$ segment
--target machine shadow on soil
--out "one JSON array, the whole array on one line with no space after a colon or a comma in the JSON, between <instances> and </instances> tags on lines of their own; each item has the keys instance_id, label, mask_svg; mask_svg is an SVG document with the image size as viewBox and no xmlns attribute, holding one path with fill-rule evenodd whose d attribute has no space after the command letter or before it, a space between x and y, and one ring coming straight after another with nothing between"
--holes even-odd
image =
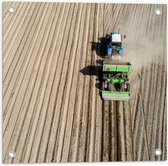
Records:
<instances>
[{"instance_id":1,"label":"machine shadow on soil","mask_svg":"<svg viewBox=\"0 0 168 166\"><path fill-rule=\"evenodd\" d=\"M102 70L103 60L96 60L96 66L93 65L87 66L79 71L84 75L94 76L93 75L97 76L96 80L99 82L96 82L95 87L100 90L101 90L102 73ZM102 37L97 39L100 41L96 42L90 42L91 44L91 50L96 52L96 55L102 58L104 58L106 56L107 48L107 43L108 45L106 38L107 37ZM99 66L100 65L102 66Z\"/></svg>"},{"instance_id":2,"label":"machine shadow on soil","mask_svg":"<svg viewBox=\"0 0 168 166\"><path fill-rule=\"evenodd\" d=\"M97 76L96 81L99 81L95 83L95 87L99 90L101 90L102 74L102 70L103 60L96 60L96 64L95 66L93 65L86 66L86 67L80 70L80 71L83 75L96 76ZM91 50L96 52L96 55L102 58L104 58L106 54L107 50L106 51L107 47L107 43L108 45L106 38L107 37L103 37L98 39L100 41L96 42L90 42L91 44ZM101 97L101 94L100 95Z\"/></svg>"},{"instance_id":3,"label":"machine shadow on soil","mask_svg":"<svg viewBox=\"0 0 168 166\"><path fill-rule=\"evenodd\" d=\"M100 90L101 90L101 86L102 76L102 66L98 66L98 64L102 64L104 62L101 60L97 60L96 63L97 65L94 66L94 65L87 66L79 71L85 76L87 75L92 76L97 76L96 81L99 81L97 82L96 82L95 87Z\"/></svg>"},{"instance_id":4,"label":"machine shadow on soil","mask_svg":"<svg viewBox=\"0 0 168 166\"><path fill-rule=\"evenodd\" d=\"M96 51L96 55L102 58L106 56L107 49L107 45L108 45L106 37L99 38L99 41L97 42L92 41L94 42L89 42L91 43L91 47L92 51Z\"/></svg>"}]
</instances>

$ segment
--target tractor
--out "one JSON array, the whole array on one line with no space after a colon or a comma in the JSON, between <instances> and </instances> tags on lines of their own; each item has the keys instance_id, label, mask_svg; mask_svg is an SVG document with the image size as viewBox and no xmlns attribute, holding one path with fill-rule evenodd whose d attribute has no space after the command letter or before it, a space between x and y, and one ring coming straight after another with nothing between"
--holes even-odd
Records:
<instances>
[{"instance_id":1,"label":"tractor","mask_svg":"<svg viewBox=\"0 0 168 166\"><path fill-rule=\"evenodd\" d=\"M119 55L120 56L124 54L124 46L122 42L122 35L118 32L113 32L110 34L106 35L105 40L106 38L107 46L107 57L112 57L112 59L115 55ZM124 37L125 38L126 38L125 34Z\"/></svg>"},{"instance_id":2,"label":"tractor","mask_svg":"<svg viewBox=\"0 0 168 166\"><path fill-rule=\"evenodd\" d=\"M130 86L128 77L129 73L130 72L132 71L132 67L130 63L128 62L117 62L113 61L110 59L106 59L103 63L103 73L101 93L102 93L102 98L105 100L111 100L128 101L130 98Z\"/></svg>"}]
</instances>

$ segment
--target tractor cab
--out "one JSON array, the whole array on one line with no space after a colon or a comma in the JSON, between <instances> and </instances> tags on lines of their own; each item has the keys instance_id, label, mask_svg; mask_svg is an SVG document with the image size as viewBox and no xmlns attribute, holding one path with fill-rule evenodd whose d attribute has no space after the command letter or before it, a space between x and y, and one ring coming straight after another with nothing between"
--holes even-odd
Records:
<instances>
[{"instance_id":1,"label":"tractor cab","mask_svg":"<svg viewBox=\"0 0 168 166\"><path fill-rule=\"evenodd\" d=\"M114 32L112 33L111 34L111 42L112 44L121 45L121 37L122 39L121 34Z\"/></svg>"},{"instance_id":2,"label":"tractor cab","mask_svg":"<svg viewBox=\"0 0 168 166\"><path fill-rule=\"evenodd\" d=\"M112 32L112 33L107 35L106 37L107 45L107 55L108 57L112 57L112 56L117 54L120 55L124 54L124 47L122 43L122 35L118 32Z\"/></svg>"}]
</instances>

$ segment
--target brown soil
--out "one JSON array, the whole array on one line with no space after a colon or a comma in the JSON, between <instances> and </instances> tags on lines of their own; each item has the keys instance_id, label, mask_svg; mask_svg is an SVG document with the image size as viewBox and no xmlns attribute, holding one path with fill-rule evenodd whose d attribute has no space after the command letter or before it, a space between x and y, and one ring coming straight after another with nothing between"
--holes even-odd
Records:
<instances>
[{"instance_id":1,"label":"brown soil","mask_svg":"<svg viewBox=\"0 0 168 166\"><path fill-rule=\"evenodd\" d=\"M3 5L3 122L3 163L54 162L110 161L155 160L166 160L166 79L166 22L167 10L166 5L95 4L61 3L28 3L6 2ZM130 62L133 66L134 71L130 74L131 92L131 100L128 102L112 101L103 101L99 93L99 81L101 64L97 63L102 59L96 51L92 50L92 42L98 43L98 39L114 31L118 31L119 27L121 33L127 36L123 41L125 45L126 52L122 59L123 61ZM11 5L16 8L16 13L10 14L7 10ZM155 156L155 149L161 149L163 154L159 157ZM17 154L13 159L8 156L8 151L13 151ZM162 14L158 16L154 14L156 7L160 9Z\"/></svg>"}]
</instances>

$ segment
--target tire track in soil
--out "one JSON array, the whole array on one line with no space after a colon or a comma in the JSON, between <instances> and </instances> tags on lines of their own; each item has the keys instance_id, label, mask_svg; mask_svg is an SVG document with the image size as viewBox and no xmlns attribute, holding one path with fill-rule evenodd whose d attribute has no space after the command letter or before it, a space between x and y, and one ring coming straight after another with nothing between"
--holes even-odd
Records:
<instances>
[{"instance_id":1,"label":"tire track in soil","mask_svg":"<svg viewBox=\"0 0 168 166\"><path fill-rule=\"evenodd\" d=\"M139 107L140 115L141 117L139 118L141 123L141 127L138 132L137 137L139 138L137 138L139 143L138 147L136 151L137 151L137 155L138 159L136 160L141 161L144 159L142 157L144 156L142 155L143 153L147 155L145 156L146 158L145 160L149 159L148 145L146 131L144 117L144 106L142 100L143 102L142 97L142 96L140 93L139 98Z\"/></svg>"},{"instance_id":2,"label":"tire track in soil","mask_svg":"<svg viewBox=\"0 0 168 166\"><path fill-rule=\"evenodd\" d=\"M139 96L141 103L141 108L142 124L143 122L142 129L143 133L139 136L141 139L140 143L139 144L140 149L141 153L141 154L145 154L146 155L141 155L141 159L139 160L149 160L149 147L147 139L148 136L147 129L145 122L146 115L148 110L146 110L146 106L148 105L148 94L150 87L149 89L150 85L150 79L149 75L150 67L149 68L147 67L143 67L141 71L141 75L142 77L140 83L141 81L141 88L140 86ZM143 86L146 85L148 86ZM143 158L144 157L146 158Z\"/></svg>"},{"instance_id":3,"label":"tire track in soil","mask_svg":"<svg viewBox=\"0 0 168 166\"><path fill-rule=\"evenodd\" d=\"M143 137L143 135L146 137L144 134L146 133L143 134L143 135L142 134L140 134L141 137L140 137L141 141L140 141L140 144L139 147L142 147L142 144L141 143L142 143L143 139L142 137ZM138 149L139 150L139 154L141 152L142 149ZM144 76L142 76L142 79L144 78ZM153 23L155 22L152 19ZM142 105L142 109L144 106ZM144 111L142 115L144 115ZM145 144L147 141L145 141ZM145 38L144 40L146 40ZM143 95L146 96L146 95ZM143 82L143 80L142 81ZM142 91L143 92L143 90ZM151 34L151 33L150 33ZM146 91L145 91L146 92ZM143 118L143 117L142 117ZM144 121L144 120L143 120ZM138 138L139 139L139 138ZM140 154L141 155L141 154Z\"/></svg>"},{"instance_id":4,"label":"tire track in soil","mask_svg":"<svg viewBox=\"0 0 168 166\"><path fill-rule=\"evenodd\" d=\"M166 101L167 95L165 98L164 112L163 125L163 130L162 137L163 135L162 140L163 138L162 143L162 152L163 156L162 154L162 160L167 160L167 104L166 103L167 99Z\"/></svg>"},{"instance_id":5,"label":"tire track in soil","mask_svg":"<svg viewBox=\"0 0 168 166\"><path fill-rule=\"evenodd\" d=\"M125 139L124 121L123 106L123 102L117 101L117 109L116 113L118 114L116 114L117 120L117 125L116 123L117 127L117 161L126 161L126 154Z\"/></svg>"},{"instance_id":6,"label":"tire track in soil","mask_svg":"<svg viewBox=\"0 0 168 166\"><path fill-rule=\"evenodd\" d=\"M155 147L153 148L157 149L161 149L162 153L164 151L162 146L161 142L163 142L162 138L165 137L161 134L164 132L162 129L164 125L165 121L164 123L164 107L166 100L166 76L165 72L166 74L165 70L164 57L161 62L162 62L161 64L162 68L161 73L162 71L161 82L162 80L161 84L160 89L161 87L160 92L160 106L159 104L160 112L158 122L156 129L156 132L157 136L156 134ZM155 159L156 160L160 161L161 160L161 156L156 156Z\"/></svg>"},{"instance_id":7,"label":"tire track in soil","mask_svg":"<svg viewBox=\"0 0 168 166\"><path fill-rule=\"evenodd\" d=\"M135 124L136 120L135 122L136 114L137 104L139 95L138 94L140 86L139 77L138 78L139 73L135 74L131 74L130 79L130 84L132 85L131 88L131 92L130 90L131 97L130 102L131 108L132 124L132 129L134 135L134 128Z\"/></svg>"},{"instance_id":8,"label":"tire track in soil","mask_svg":"<svg viewBox=\"0 0 168 166\"><path fill-rule=\"evenodd\" d=\"M142 115L142 120L144 124L146 122L144 121L146 116L145 113L146 115L146 104L144 104L144 101L149 101L147 100L149 89L150 88L147 88L151 86L143 86L147 83L151 81L149 80L150 81L145 81L149 79L148 72L149 71L145 68L149 68L147 67L142 65L141 74L139 77L140 85L141 85L140 88L139 94L141 95L142 103L141 101L141 106L142 110L141 108L142 113L139 115ZM139 147L140 147L139 152L143 150L143 153L147 154L144 156L148 158L145 159L147 160L149 159L148 150L147 134L146 131L146 124L143 128L143 132L142 134L138 136L140 140ZM147 40L145 35L145 37L143 37L142 42L145 42ZM142 21L145 22L142 24L147 25L147 19ZM143 143L145 147L145 148L142 149ZM145 31L145 25L143 28L143 31ZM146 9L147 11L147 8L144 8L144 10ZM146 90L143 89L146 88ZM146 99L146 100L144 99L145 97ZM146 91L146 95L145 93ZM142 160L141 158L140 160ZM145 14L145 11L144 12Z\"/></svg>"},{"instance_id":9,"label":"tire track in soil","mask_svg":"<svg viewBox=\"0 0 168 166\"><path fill-rule=\"evenodd\" d=\"M130 107L130 102L123 102L124 107L123 111L124 115L125 129L125 137L126 153L126 161L132 161L133 159L133 139L132 139L133 137L131 124L132 122Z\"/></svg>"},{"instance_id":10,"label":"tire track in soil","mask_svg":"<svg viewBox=\"0 0 168 166\"><path fill-rule=\"evenodd\" d=\"M152 129L151 134L151 156L150 160L155 160L156 158L155 159L155 154L154 152L156 148L161 148L159 147L154 147L156 146L155 142L156 144L157 131L158 121L160 117L160 115L158 111L160 110L160 99L161 93L160 95L161 90L162 80L162 74L157 74L156 85L156 87L155 92L156 90L155 96L155 100L153 106L154 104L154 111L153 109L154 114L153 117L153 121L151 131ZM158 73L162 73L162 70L159 62L159 58L158 60L157 69Z\"/></svg>"},{"instance_id":11,"label":"tire track in soil","mask_svg":"<svg viewBox=\"0 0 168 166\"><path fill-rule=\"evenodd\" d=\"M109 161L110 153L110 132L109 134L110 126L110 116L109 105L109 101L103 101L102 107L103 105L102 112L103 110L102 115L103 122L102 133L102 161Z\"/></svg>"},{"instance_id":12,"label":"tire track in soil","mask_svg":"<svg viewBox=\"0 0 168 166\"><path fill-rule=\"evenodd\" d=\"M162 154L162 156L158 156L158 159L156 160L166 160L167 156L165 152L166 152L167 145L166 145L165 141L167 137L166 134L166 130L167 132L165 125L166 127L166 120L165 120L167 116L167 112L165 112L166 108L167 108L166 101L167 101L166 98L167 86L166 88L167 82L167 72L166 65L163 57L163 74L161 94L161 100L162 98L161 105L160 110L161 110L159 122L157 130L158 130L158 135L156 143L156 145L158 148L159 146L162 151L163 156Z\"/></svg>"},{"instance_id":13,"label":"tire track in soil","mask_svg":"<svg viewBox=\"0 0 168 166\"><path fill-rule=\"evenodd\" d=\"M166 94L167 90L167 57L164 50L162 54L163 55L165 55L163 59L162 66L163 64L163 78L162 83L163 83L161 87L162 87L162 93L161 100L162 98L161 107L161 113L160 113L162 117L160 119L160 124L158 124L158 141L157 139L156 144L159 148L160 146L162 151L162 156L157 158L159 159L157 160L167 160L167 143L166 145L165 141L167 138L167 120L166 122L167 114L167 102L166 104L167 92ZM165 32L167 20L166 21L167 17L165 16L164 16L161 23L161 32ZM165 13L167 16L167 6L163 5L162 6L162 13ZM163 48L166 48L167 42L166 38L163 38ZM167 35L167 32L166 33Z\"/></svg>"},{"instance_id":14,"label":"tire track in soil","mask_svg":"<svg viewBox=\"0 0 168 166\"><path fill-rule=\"evenodd\" d=\"M158 143L159 133L161 136L161 132L158 131L157 128L162 126L164 124L160 123L159 124L160 118L162 123L162 106L164 103L165 97L162 98L162 86L165 90L166 88L164 85L164 65L166 57L167 56L163 56L165 51L166 45L166 41L164 40L163 39L161 43L159 41L160 36L163 36L165 31L166 24L166 20L162 17L163 18L156 18L156 22L155 25L159 24L163 26L156 27L155 30L158 31L157 36L156 34L157 41L157 45L163 43L162 44L163 48L162 49L160 52L160 53L157 58L157 62L158 68L160 74L157 77L157 82L156 87L157 87L156 91L155 102L155 115L153 116L153 120L154 122L152 128L153 126L152 133L152 138L151 142L152 146L152 151L154 151L156 149L161 149L161 146L158 146L157 141ZM160 160L160 156L154 156L150 155L152 156L152 160ZM164 21L164 23L165 25L163 25L163 19ZM163 10L162 8L161 10ZM161 138L160 139L161 141Z\"/></svg>"},{"instance_id":15,"label":"tire track in soil","mask_svg":"<svg viewBox=\"0 0 168 166\"><path fill-rule=\"evenodd\" d=\"M153 118L155 114L155 99L157 86L157 82L155 81L157 81L158 71L158 64L157 66L156 62L154 62L154 70L152 78L153 79L149 81L154 83L153 84L152 89L156 89L153 91L151 91L150 99L151 101L151 105L149 105L149 110L151 110L151 113L148 118L149 123L147 127L149 128L147 128L148 138L148 142L151 142L153 138L151 137L153 137L152 134L152 130L153 122L154 124ZM152 151L152 146L150 143L149 148L149 152L150 160L151 160L154 153L153 149ZM150 117L150 122L149 120Z\"/></svg>"},{"instance_id":16,"label":"tire track in soil","mask_svg":"<svg viewBox=\"0 0 168 166\"><path fill-rule=\"evenodd\" d=\"M110 114L109 119L110 117L110 123L109 121L110 127L109 131L110 135L110 148L109 161L117 161L117 146L118 142L117 137L117 116L116 118L117 112L116 103L115 101L111 101L110 104L109 112Z\"/></svg>"},{"instance_id":17,"label":"tire track in soil","mask_svg":"<svg viewBox=\"0 0 168 166\"><path fill-rule=\"evenodd\" d=\"M153 107L152 122L151 120L152 124L153 125L150 125L149 137L149 141L151 141L150 148L150 160L154 160L154 150L155 150L153 146L153 139L155 139L155 135L152 134L154 134L153 132L153 128L152 130L153 126L157 123L157 120L155 116L156 116L157 112L156 113L157 109L157 99L156 101L158 94L160 97L159 92L158 90L157 92L157 86L158 88L157 83L159 82L156 82L158 77L160 76L159 72L157 72L155 75L154 79L155 85L156 85L155 90L153 94L154 100L153 98L154 102ZM156 18L153 22L155 23L153 23L156 27L157 22L156 23ZM156 63L157 67L156 70L157 71L158 71L157 69L159 66L157 65L159 65L157 61ZM157 118L159 118L159 115L157 115ZM157 30L156 28L154 29Z\"/></svg>"},{"instance_id":18,"label":"tire track in soil","mask_svg":"<svg viewBox=\"0 0 168 166\"><path fill-rule=\"evenodd\" d=\"M146 109L148 104L149 91L150 84L150 80L149 73L150 70L148 66L149 65L150 67L150 63L147 65L142 67L141 73L142 81L140 81L141 83L141 89L139 93L140 93L142 101L142 108L144 108L140 111L142 111L142 117L144 125L143 134L140 135L141 139L139 147L142 155L140 160L149 160L148 144L147 137L148 134L146 128L146 124L145 120L147 115L147 111L149 111ZM148 27L148 23L151 21L147 19L145 19L144 24L145 25L143 29L143 31L146 31L146 33L149 33L150 29ZM150 15L146 18L150 18L151 13L150 10L149 6L147 11L147 7L146 6L144 13L148 11L148 15ZM145 35L142 42L145 42L147 39ZM148 86L143 86L146 85ZM144 147L146 148L141 148ZM145 145L142 145L143 144Z\"/></svg>"},{"instance_id":19,"label":"tire track in soil","mask_svg":"<svg viewBox=\"0 0 168 166\"><path fill-rule=\"evenodd\" d=\"M144 144L146 151L146 152L145 153L144 149L143 147L144 154L147 153L147 158L149 157L148 154L148 143L146 139L148 139L145 137L147 137L145 133L146 133L145 124L144 113L145 109L144 104L145 106L144 101L142 97L144 96L143 93L142 89L143 79L145 83L146 82L150 82L151 78L150 76L149 78L150 72L148 71L153 71L154 67L154 63L150 68L150 70L149 70L144 67L142 68L141 73L139 77L140 85L141 83L140 88L138 93L139 99L139 101L137 105L139 113L134 115L137 115L135 121L134 119L136 126L134 128L135 131L134 136L134 143L135 141L138 142L134 144L135 146L136 157L135 160L142 160L141 156L142 152L142 144L144 141L145 145ZM142 124L141 125L141 127L137 127L138 123ZM148 90L145 91L148 92Z\"/></svg>"}]
</instances>

